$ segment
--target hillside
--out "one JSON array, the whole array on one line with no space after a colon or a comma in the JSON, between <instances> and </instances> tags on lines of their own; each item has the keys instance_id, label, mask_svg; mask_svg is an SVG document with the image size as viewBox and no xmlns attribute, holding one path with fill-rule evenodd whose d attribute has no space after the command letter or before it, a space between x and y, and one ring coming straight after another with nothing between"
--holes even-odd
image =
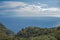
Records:
<instances>
[{"instance_id":1,"label":"hillside","mask_svg":"<svg viewBox=\"0 0 60 40\"><path fill-rule=\"evenodd\" d=\"M14 33L6 28L3 24L0 23L0 40L60 40L60 26L58 27L50 28L46 28L34 27L31 26L30 28L30 26L20 30L17 34L14 35Z\"/></svg>"},{"instance_id":2,"label":"hillside","mask_svg":"<svg viewBox=\"0 0 60 40\"><path fill-rule=\"evenodd\" d=\"M21 30L17 33L17 37L22 38L24 38L25 39L26 37L26 40L60 40L60 25L59 27L51 28L45 28L33 27L29 27ZM29 39L27 39L27 38L28 38Z\"/></svg>"},{"instance_id":3,"label":"hillside","mask_svg":"<svg viewBox=\"0 0 60 40\"><path fill-rule=\"evenodd\" d=\"M8 29L2 24L0 22L0 40L5 40L6 38L6 40L14 35L14 32L13 32Z\"/></svg>"}]
</instances>

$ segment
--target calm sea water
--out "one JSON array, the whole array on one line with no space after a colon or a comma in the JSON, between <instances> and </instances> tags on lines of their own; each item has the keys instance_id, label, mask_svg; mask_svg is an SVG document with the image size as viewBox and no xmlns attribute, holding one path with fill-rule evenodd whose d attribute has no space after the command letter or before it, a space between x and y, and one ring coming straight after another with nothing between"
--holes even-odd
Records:
<instances>
[{"instance_id":1,"label":"calm sea water","mask_svg":"<svg viewBox=\"0 0 60 40\"><path fill-rule=\"evenodd\" d=\"M6 18L2 17L4 18L0 17L0 22L4 24L7 28L15 32L16 34L20 29L30 26L35 26L39 27L48 28L53 27L60 26L60 18L54 17L18 17L12 18L10 17Z\"/></svg>"}]
</instances>

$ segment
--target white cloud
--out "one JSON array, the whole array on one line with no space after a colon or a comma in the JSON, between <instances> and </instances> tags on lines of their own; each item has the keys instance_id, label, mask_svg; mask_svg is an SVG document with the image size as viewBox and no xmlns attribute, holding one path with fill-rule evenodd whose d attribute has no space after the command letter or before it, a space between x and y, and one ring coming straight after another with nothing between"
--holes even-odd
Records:
<instances>
[{"instance_id":1,"label":"white cloud","mask_svg":"<svg viewBox=\"0 0 60 40\"><path fill-rule=\"evenodd\" d=\"M6 2L7 1L1 3L2 7L1 5L0 8L12 8L20 6L24 6L27 5L23 2L10 2L12 1Z\"/></svg>"},{"instance_id":2,"label":"white cloud","mask_svg":"<svg viewBox=\"0 0 60 40\"><path fill-rule=\"evenodd\" d=\"M0 16L1 14L3 15L3 14L6 14L6 15L12 13L10 16L16 16L16 17L20 17L21 15L22 17L26 17L27 16L27 17L31 17L31 16L38 16L39 18L40 16L52 16L52 17L60 17L60 8L52 7L49 8L47 4L41 4L41 3L38 3L38 5L35 5L35 4L28 4L28 3L24 3L24 2L12 2L10 1L10 2L3 2L1 3L0 9L3 9L3 10L0 10ZM14 13L14 14L13 13ZM13 15L12 14L13 14Z\"/></svg>"}]
</instances>

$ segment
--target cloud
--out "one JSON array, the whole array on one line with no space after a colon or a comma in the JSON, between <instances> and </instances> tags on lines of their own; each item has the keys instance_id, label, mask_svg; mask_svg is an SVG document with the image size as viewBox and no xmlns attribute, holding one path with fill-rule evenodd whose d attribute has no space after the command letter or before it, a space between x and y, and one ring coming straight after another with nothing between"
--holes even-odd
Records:
<instances>
[{"instance_id":1,"label":"cloud","mask_svg":"<svg viewBox=\"0 0 60 40\"><path fill-rule=\"evenodd\" d=\"M38 4L30 4L22 2L18 2L8 1L9 2L5 1L3 2L1 2L0 5L0 15L5 16L20 17L34 17L38 16L36 17L45 16L49 16L56 17L60 17L60 8L56 7L48 7L48 5L46 4L36 3Z\"/></svg>"},{"instance_id":2,"label":"cloud","mask_svg":"<svg viewBox=\"0 0 60 40\"><path fill-rule=\"evenodd\" d=\"M20 6L24 6L27 5L23 2L16 2L8 1L10 2L5 1L1 3L0 4L1 4L0 8L12 8Z\"/></svg>"}]
</instances>

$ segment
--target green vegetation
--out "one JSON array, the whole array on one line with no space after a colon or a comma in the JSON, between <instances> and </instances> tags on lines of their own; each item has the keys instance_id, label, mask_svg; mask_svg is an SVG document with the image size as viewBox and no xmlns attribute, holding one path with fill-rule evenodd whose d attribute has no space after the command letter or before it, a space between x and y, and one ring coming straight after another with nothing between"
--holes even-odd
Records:
<instances>
[{"instance_id":1,"label":"green vegetation","mask_svg":"<svg viewBox=\"0 0 60 40\"><path fill-rule=\"evenodd\" d=\"M21 29L17 34L13 34L15 33L7 29L4 25L0 23L0 40L60 40L60 26L58 27L50 28L46 28L34 27L27 27L23 29Z\"/></svg>"},{"instance_id":2,"label":"green vegetation","mask_svg":"<svg viewBox=\"0 0 60 40\"><path fill-rule=\"evenodd\" d=\"M11 39L13 37L14 33L6 28L3 24L0 23L0 40L7 40L9 37Z\"/></svg>"}]
</instances>

